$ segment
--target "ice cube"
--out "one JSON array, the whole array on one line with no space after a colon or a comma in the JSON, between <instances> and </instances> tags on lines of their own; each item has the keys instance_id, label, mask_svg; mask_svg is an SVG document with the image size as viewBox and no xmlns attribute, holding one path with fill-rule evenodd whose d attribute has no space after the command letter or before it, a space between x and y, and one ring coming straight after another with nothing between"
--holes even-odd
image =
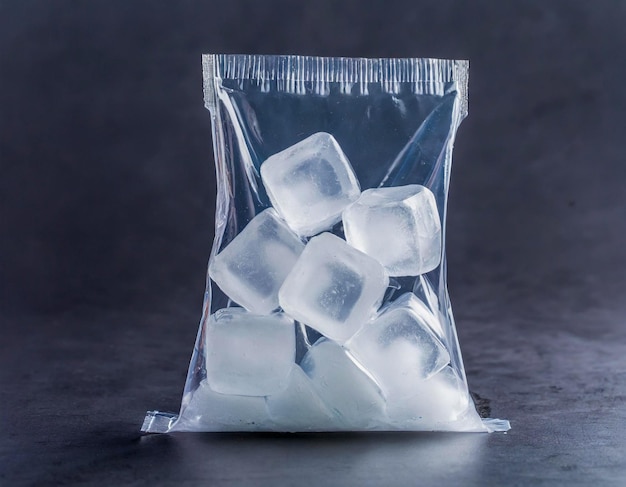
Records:
<instances>
[{"instance_id":1,"label":"ice cube","mask_svg":"<svg viewBox=\"0 0 626 487\"><path fill-rule=\"evenodd\" d=\"M345 345L348 352L358 363L374 377L386 396L409 396L425 380L443 369L450 361L450 357L445 347L433 332L421 313L416 311L414 306L418 300L410 294L404 296L383 311L372 321L364 325Z\"/></svg>"},{"instance_id":2,"label":"ice cube","mask_svg":"<svg viewBox=\"0 0 626 487\"><path fill-rule=\"evenodd\" d=\"M299 366L294 365L289 378L289 383L286 389L282 391L267 397L267 404L270 416L280 429L287 431L326 431L337 429L338 425L334 416L316 393L310 379Z\"/></svg>"},{"instance_id":3,"label":"ice cube","mask_svg":"<svg viewBox=\"0 0 626 487\"><path fill-rule=\"evenodd\" d=\"M345 241L329 233L324 233L311 239L290 273L285 280L279 292L279 302L284 311L297 320L315 329L327 337L340 342L347 340L364 323L373 315L380 304L388 284L388 278L383 268L377 261L347 245Z\"/></svg>"},{"instance_id":4,"label":"ice cube","mask_svg":"<svg viewBox=\"0 0 626 487\"><path fill-rule=\"evenodd\" d=\"M295 330L293 321L283 313L277 313L270 315L255 315L241 308L228 308L219 310L210 317L206 324L205 351L207 380L212 390L220 393L253 396L266 396L284 389L288 383L288 378L295 360Z\"/></svg>"},{"instance_id":5,"label":"ice cube","mask_svg":"<svg viewBox=\"0 0 626 487\"><path fill-rule=\"evenodd\" d=\"M411 423L418 423L425 429L440 430L439 422L457 421L466 414L470 405L470 400L467 388L464 383L453 369L449 365L427 380L416 383L413 394L409 396L397 397L391 394L387 399L387 413L391 423L403 425L412 430Z\"/></svg>"},{"instance_id":6,"label":"ice cube","mask_svg":"<svg viewBox=\"0 0 626 487\"><path fill-rule=\"evenodd\" d=\"M426 273L436 268L441 261L442 247L441 225L434 195L427 187L417 185L379 188L365 190L357 201L348 207L343 214L343 223L346 239L349 244L381 262L390 276L414 276Z\"/></svg>"},{"instance_id":7,"label":"ice cube","mask_svg":"<svg viewBox=\"0 0 626 487\"><path fill-rule=\"evenodd\" d=\"M311 380L313 387L328 407L339 416L344 428L370 429L379 425L384 415L384 400L378 387L372 379L350 359L341 346L332 341L323 338L314 344L301 363L302 368Z\"/></svg>"},{"instance_id":8,"label":"ice cube","mask_svg":"<svg viewBox=\"0 0 626 487\"><path fill-rule=\"evenodd\" d=\"M278 307L278 290L304 248L304 244L287 226L278 216L273 209L267 209L256 216L224 249L212 259L209 269L209 275L232 300L254 313L267 314Z\"/></svg>"},{"instance_id":9,"label":"ice cube","mask_svg":"<svg viewBox=\"0 0 626 487\"><path fill-rule=\"evenodd\" d=\"M201 381L197 389L185 396L181 416L172 431L264 431L273 430L274 426L269 415L264 397L259 397L221 394L212 390L205 381Z\"/></svg>"},{"instance_id":10,"label":"ice cube","mask_svg":"<svg viewBox=\"0 0 626 487\"><path fill-rule=\"evenodd\" d=\"M397 308L405 307L411 309L412 312L419 317L422 323L428 327L431 331L435 333L440 340L445 343L446 337L444 330L444 325L441 320L441 315L432 311L431 305L418 298L415 294L408 292L397 298L390 306Z\"/></svg>"},{"instance_id":11,"label":"ice cube","mask_svg":"<svg viewBox=\"0 0 626 487\"><path fill-rule=\"evenodd\" d=\"M347 158L333 136L327 133L321 132L312 135L292 146L268 158L261 166L260 172L268 195L273 206L287 222L292 229L302 236L310 236L328 229L340 220L343 209L358 198L360 191L359 183Z\"/></svg>"}]
</instances>

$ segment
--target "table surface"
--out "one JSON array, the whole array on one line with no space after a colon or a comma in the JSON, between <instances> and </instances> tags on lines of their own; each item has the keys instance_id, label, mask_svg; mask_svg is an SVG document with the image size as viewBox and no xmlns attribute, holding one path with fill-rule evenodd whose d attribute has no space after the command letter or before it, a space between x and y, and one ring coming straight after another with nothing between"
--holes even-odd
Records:
<instances>
[{"instance_id":1,"label":"table surface","mask_svg":"<svg viewBox=\"0 0 626 487\"><path fill-rule=\"evenodd\" d=\"M466 318L462 320L462 341L470 384L492 416L510 419L512 428L507 434L397 433L309 434L182 434L141 436L138 431L146 409L176 410L195 329L193 316L86 310L52 318L23 316L9 320L10 341L3 340L0 361L3 413L0 449L2 485L196 485L207 480L212 485L320 485L322 475L324 485L411 485L415 483L449 485L622 485L626 475L626 392L623 326L591 338L572 321L567 327L555 328L544 321L536 323Z\"/></svg>"},{"instance_id":2,"label":"table surface","mask_svg":"<svg viewBox=\"0 0 626 487\"><path fill-rule=\"evenodd\" d=\"M621 2L546 1L406 2L392 0L366 9L361 2L202 2L85 2L26 0L0 3L0 401L0 485L414 485L626 485L626 226L624 143L626 10ZM506 434L366 433L342 434L182 434L141 436L139 431L146 409L177 411L197 328L213 225L215 178L212 170L209 119L201 100L200 54L204 52L270 52L365 56L426 56L471 59L470 116L462 125L457 138L448 217L447 247L450 291L470 387L490 416L509 419L513 428Z\"/></svg>"}]
</instances>

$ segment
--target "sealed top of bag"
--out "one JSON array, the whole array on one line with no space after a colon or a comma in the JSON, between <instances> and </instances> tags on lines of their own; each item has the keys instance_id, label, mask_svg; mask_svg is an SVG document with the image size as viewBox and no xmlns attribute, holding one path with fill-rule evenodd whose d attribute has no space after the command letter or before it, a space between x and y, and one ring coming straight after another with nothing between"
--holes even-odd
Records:
<instances>
[{"instance_id":1,"label":"sealed top of bag","mask_svg":"<svg viewBox=\"0 0 626 487\"><path fill-rule=\"evenodd\" d=\"M442 96L452 91L458 91L459 111L462 117L467 114L467 88L469 61L426 58L360 58L283 55L206 54L202 56L205 106L211 110L215 105L215 83L219 82L226 88L242 90L258 89L263 92L276 91L294 94L312 94L324 96L337 92L353 95L369 95L372 90L387 93L411 92L417 94Z\"/></svg>"}]
</instances>

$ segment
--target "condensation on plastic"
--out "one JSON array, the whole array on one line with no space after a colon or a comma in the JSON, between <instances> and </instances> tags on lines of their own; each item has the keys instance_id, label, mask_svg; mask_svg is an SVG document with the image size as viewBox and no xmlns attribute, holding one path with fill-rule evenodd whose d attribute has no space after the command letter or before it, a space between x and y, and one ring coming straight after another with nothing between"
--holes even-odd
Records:
<instances>
[{"instance_id":1,"label":"condensation on plastic","mask_svg":"<svg viewBox=\"0 0 626 487\"><path fill-rule=\"evenodd\" d=\"M426 274L415 277L391 278L384 304L405 292L413 292L434 307L443 333L443 341L450 355L450 365L462 382L463 393L469 398L465 373L446 284L445 237L446 206L455 133L467 110L468 61L434 59L392 59L326 58L302 56L203 55L204 103L211 114L217 182L215 236L210 261L235 238L252 218L271 205L260 177L260 165L270 156L317 132L329 132L336 138L352 164L362 189L418 184L428 187L434 193L441 220L443 244L441 265ZM141 431L152 433L179 431L309 431L355 429L380 430L505 431L511 428L507 420L480 419L471 400L456 421L444 421L422 425L418 422L396 425L372 422L363 427L330 427L312 424L307 427L285 428L270 423L264 424L235 417L216 418L208 405L204 415L188 412L188 407L206 377L205 358L205 329L212 313L236 304L208 277L200 326L189 369L179 415L149 410Z\"/></svg>"}]
</instances>

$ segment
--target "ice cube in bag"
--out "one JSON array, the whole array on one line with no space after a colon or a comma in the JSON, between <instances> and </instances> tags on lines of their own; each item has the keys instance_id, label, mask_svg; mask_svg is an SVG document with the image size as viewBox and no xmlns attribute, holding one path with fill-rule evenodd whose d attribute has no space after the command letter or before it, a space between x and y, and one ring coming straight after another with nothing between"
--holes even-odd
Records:
<instances>
[{"instance_id":1,"label":"ice cube in bag","mask_svg":"<svg viewBox=\"0 0 626 487\"><path fill-rule=\"evenodd\" d=\"M261 176L268 195L273 206L295 232L302 236L311 236L330 228L340 220L343 209L358 198L360 191L359 183L347 158L332 135L322 132L318 132L270 157L260 167Z\"/></svg>"},{"instance_id":2,"label":"ice cube in bag","mask_svg":"<svg viewBox=\"0 0 626 487\"><path fill-rule=\"evenodd\" d=\"M438 309L433 309L436 302L436 296L428 296L423 292L421 293L426 301L429 297L434 301L428 304L411 292L407 292L396 299L390 306L396 307L405 307L411 309L412 312L416 314L429 329L436 334L438 338L445 342L446 336Z\"/></svg>"},{"instance_id":3,"label":"ice cube in bag","mask_svg":"<svg viewBox=\"0 0 626 487\"><path fill-rule=\"evenodd\" d=\"M287 386L290 373L295 360L295 333L294 322L283 313L276 313L269 315L255 315L241 308L228 308L219 310L210 317L206 326L205 349L207 381L211 389L220 393L253 396L265 396L278 392Z\"/></svg>"},{"instance_id":4,"label":"ice cube in bag","mask_svg":"<svg viewBox=\"0 0 626 487\"><path fill-rule=\"evenodd\" d=\"M345 241L329 233L324 233L310 240L290 273L285 280L279 292L279 302L284 311L298 321L304 323L327 337L340 342L345 341L354 333L374 314L381 302L388 284L388 277L383 268L377 261L347 245Z\"/></svg>"},{"instance_id":5,"label":"ice cube in bag","mask_svg":"<svg viewBox=\"0 0 626 487\"><path fill-rule=\"evenodd\" d=\"M400 397L390 396L387 401L387 411L390 422L402 429L410 429L414 428L436 430L441 428L441 423L456 421L467 415L465 427L469 429L473 427L480 430L482 425L478 416L473 410L466 414L471 405L469 394L463 382L452 367L448 366L427 380L416 383L412 395Z\"/></svg>"},{"instance_id":6,"label":"ice cube in bag","mask_svg":"<svg viewBox=\"0 0 626 487\"><path fill-rule=\"evenodd\" d=\"M267 314L278 307L278 290L304 248L304 244L300 240L278 216L273 209L267 209L256 216L246 226L211 262L209 269L209 275L232 300L254 313Z\"/></svg>"},{"instance_id":7,"label":"ice cube in bag","mask_svg":"<svg viewBox=\"0 0 626 487\"><path fill-rule=\"evenodd\" d=\"M294 365L290 374L288 386L282 391L267 397L267 405L270 416L277 426L287 431L327 431L337 428L336 418L327 407L317 394L310 379L298 365Z\"/></svg>"},{"instance_id":8,"label":"ice cube in bag","mask_svg":"<svg viewBox=\"0 0 626 487\"><path fill-rule=\"evenodd\" d=\"M212 390L206 381L202 381L196 390L189 394L186 405L181 416L180 421L172 431L180 430L187 431L257 431L272 430L275 426L271 421L264 397L220 394Z\"/></svg>"},{"instance_id":9,"label":"ice cube in bag","mask_svg":"<svg viewBox=\"0 0 626 487\"><path fill-rule=\"evenodd\" d=\"M386 396L408 396L424 381L443 369L450 361L449 353L430 327L428 323L407 298L403 297L383 311L378 317L363 326L345 345L350 355L374 377L384 392ZM418 299L409 294L414 300Z\"/></svg>"},{"instance_id":10,"label":"ice cube in bag","mask_svg":"<svg viewBox=\"0 0 626 487\"><path fill-rule=\"evenodd\" d=\"M381 262L390 276L416 276L434 270L440 263L442 251L441 225L434 195L427 187L415 185L366 189L355 203L346 208L343 214L343 225L347 242L355 248L367 254Z\"/></svg>"},{"instance_id":11,"label":"ice cube in bag","mask_svg":"<svg viewBox=\"0 0 626 487\"><path fill-rule=\"evenodd\" d=\"M313 387L331 411L338 415L343 427L362 429L373 427L383 420L385 403L379 388L373 380L350 359L341 346L332 341L322 338L313 345L301 363L302 368L311 380Z\"/></svg>"}]
</instances>

